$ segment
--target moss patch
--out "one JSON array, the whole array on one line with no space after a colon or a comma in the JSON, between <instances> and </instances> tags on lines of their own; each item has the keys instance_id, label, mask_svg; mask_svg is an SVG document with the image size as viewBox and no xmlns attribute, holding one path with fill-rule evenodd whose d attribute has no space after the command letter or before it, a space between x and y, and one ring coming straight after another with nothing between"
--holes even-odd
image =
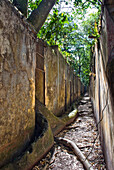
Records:
<instances>
[{"instance_id":1,"label":"moss patch","mask_svg":"<svg viewBox=\"0 0 114 170\"><path fill-rule=\"evenodd\" d=\"M37 100L36 101L36 111L37 111L44 115L47 120L49 123L52 130L54 137L59 131L60 133L60 129L61 131L65 126L65 122L60 119L57 117L51 112L42 104Z\"/></svg>"}]
</instances>

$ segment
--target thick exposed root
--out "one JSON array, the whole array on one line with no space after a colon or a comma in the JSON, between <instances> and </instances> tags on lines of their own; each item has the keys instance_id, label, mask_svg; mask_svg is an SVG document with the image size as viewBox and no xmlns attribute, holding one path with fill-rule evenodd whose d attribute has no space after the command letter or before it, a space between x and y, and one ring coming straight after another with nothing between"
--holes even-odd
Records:
<instances>
[{"instance_id":1,"label":"thick exposed root","mask_svg":"<svg viewBox=\"0 0 114 170\"><path fill-rule=\"evenodd\" d=\"M88 161L81 151L74 142L70 140L65 138L59 137L60 138L55 138L55 140L61 143L62 143L67 146L70 147L75 154L81 162L86 170L93 170L92 166Z\"/></svg>"}]
</instances>

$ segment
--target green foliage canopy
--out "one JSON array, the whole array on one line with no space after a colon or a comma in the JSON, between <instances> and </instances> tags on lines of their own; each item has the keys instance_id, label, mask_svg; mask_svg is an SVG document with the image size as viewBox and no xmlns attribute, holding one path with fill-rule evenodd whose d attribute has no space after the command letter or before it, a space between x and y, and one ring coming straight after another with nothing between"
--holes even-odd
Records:
<instances>
[{"instance_id":1,"label":"green foliage canopy","mask_svg":"<svg viewBox=\"0 0 114 170\"><path fill-rule=\"evenodd\" d=\"M50 45L58 45L59 50L60 50L64 57L67 61L73 68L77 75L79 75L82 81L85 85L89 85L90 62L91 48L95 41L93 38L93 40L88 38L89 35L96 36L94 37L99 37L98 30L97 32L97 27L99 19L100 7L100 1L96 0L86 0L88 1L80 0L68 0L63 3L69 8L71 1L73 5L71 6L72 10L72 12L61 10L60 6L61 6L62 1L58 0L56 4L49 15L46 21L40 30L38 34L38 38L43 38ZM38 6L41 1L42 0L37 0L34 2L31 0L29 0L29 12ZM98 9L96 13L92 13L88 12L91 8L95 8Z\"/></svg>"}]
</instances>

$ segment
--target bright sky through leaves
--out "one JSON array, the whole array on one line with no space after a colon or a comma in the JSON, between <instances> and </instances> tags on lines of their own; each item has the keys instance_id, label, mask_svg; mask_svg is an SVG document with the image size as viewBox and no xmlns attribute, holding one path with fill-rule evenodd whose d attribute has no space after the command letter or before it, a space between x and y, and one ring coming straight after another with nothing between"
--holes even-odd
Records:
<instances>
[{"instance_id":1,"label":"bright sky through leaves","mask_svg":"<svg viewBox=\"0 0 114 170\"><path fill-rule=\"evenodd\" d=\"M84 84L88 85L89 82L90 64L91 47L92 47L95 41L94 39L89 39L88 36L91 35L98 36L98 32L95 31L95 23L99 24L98 23L99 14L98 11L98 4L97 7L96 7L87 1L83 0L85 6L83 6L82 2L77 5L78 6L74 5L74 2L79 2L81 1L71 0L59 0L54 6L49 15L43 26L39 32L38 37L43 39L50 45L58 45L58 47L61 52L66 60L73 68L77 75L79 75L81 79ZM91 0L94 4L95 1Z\"/></svg>"}]
</instances>

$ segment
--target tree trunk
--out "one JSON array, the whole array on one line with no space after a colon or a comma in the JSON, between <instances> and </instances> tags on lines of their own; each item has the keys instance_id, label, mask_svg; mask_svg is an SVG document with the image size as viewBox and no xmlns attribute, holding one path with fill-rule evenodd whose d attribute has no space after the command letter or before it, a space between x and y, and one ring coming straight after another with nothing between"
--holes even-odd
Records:
<instances>
[{"instance_id":1,"label":"tree trunk","mask_svg":"<svg viewBox=\"0 0 114 170\"><path fill-rule=\"evenodd\" d=\"M38 7L37 9L33 10L29 18L28 19L29 22L33 25L37 32L38 32L44 23L50 11L54 5L56 1L57 0L42 0L42 1Z\"/></svg>"},{"instance_id":2,"label":"tree trunk","mask_svg":"<svg viewBox=\"0 0 114 170\"><path fill-rule=\"evenodd\" d=\"M79 54L79 76L81 72L81 65L80 60L81 56Z\"/></svg>"},{"instance_id":3,"label":"tree trunk","mask_svg":"<svg viewBox=\"0 0 114 170\"><path fill-rule=\"evenodd\" d=\"M24 17L27 17L28 5L28 0L13 0L14 7L15 5L18 9L20 11L26 16Z\"/></svg>"},{"instance_id":4,"label":"tree trunk","mask_svg":"<svg viewBox=\"0 0 114 170\"><path fill-rule=\"evenodd\" d=\"M56 1L57 0L42 0L40 4L37 9L33 10L31 14L28 19L28 20L34 27L37 32L38 32L44 23L50 11L54 5ZM28 0L13 0L13 4L27 17L27 16Z\"/></svg>"}]
</instances>

